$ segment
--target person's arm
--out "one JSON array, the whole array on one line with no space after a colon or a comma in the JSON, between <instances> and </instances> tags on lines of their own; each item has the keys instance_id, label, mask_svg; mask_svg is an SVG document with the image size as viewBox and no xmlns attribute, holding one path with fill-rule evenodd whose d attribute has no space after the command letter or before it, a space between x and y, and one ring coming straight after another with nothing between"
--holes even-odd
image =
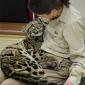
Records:
<instances>
[{"instance_id":1,"label":"person's arm","mask_svg":"<svg viewBox=\"0 0 85 85\"><path fill-rule=\"evenodd\" d=\"M63 35L64 33L64 37L67 42L69 46L69 49L70 55L69 55L71 60L72 60L73 63L70 69L70 73L68 78L65 84L63 85L79 85L79 84L81 80L81 78L85 76L85 38L84 34L85 36L83 28L84 30L85 28L85 26L83 22L81 21L83 20L79 20L79 21L73 23L65 27L67 28L65 29Z\"/></svg>"}]
</instances>

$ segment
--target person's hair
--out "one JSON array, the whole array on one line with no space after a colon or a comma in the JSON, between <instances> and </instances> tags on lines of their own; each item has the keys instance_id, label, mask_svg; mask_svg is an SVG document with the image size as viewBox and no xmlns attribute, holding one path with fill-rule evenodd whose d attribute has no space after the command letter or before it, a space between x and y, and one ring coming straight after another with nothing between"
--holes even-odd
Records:
<instances>
[{"instance_id":1,"label":"person's hair","mask_svg":"<svg viewBox=\"0 0 85 85\"><path fill-rule=\"evenodd\" d=\"M49 14L50 13L52 9L58 9L64 6L69 7L69 3L70 5L69 0L30 0L29 6L31 10L35 13L42 14Z\"/></svg>"}]
</instances>

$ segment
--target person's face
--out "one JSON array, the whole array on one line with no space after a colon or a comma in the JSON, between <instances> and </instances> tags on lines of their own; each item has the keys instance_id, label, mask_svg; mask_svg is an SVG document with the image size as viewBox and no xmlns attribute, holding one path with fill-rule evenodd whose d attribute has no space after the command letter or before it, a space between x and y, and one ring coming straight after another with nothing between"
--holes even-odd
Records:
<instances>
[{"instance_id":1,"label":"person's face","mask_svg":"<svg viewBox=\"0 0 85 85\"><path fill-rule=\"evenodd\" d=\"M59 17L61 13L62 9L58 10L54 9L48 14L36 14L37 16L48 19L48 20L52 20Z\"/></svg>"}]
</instances>

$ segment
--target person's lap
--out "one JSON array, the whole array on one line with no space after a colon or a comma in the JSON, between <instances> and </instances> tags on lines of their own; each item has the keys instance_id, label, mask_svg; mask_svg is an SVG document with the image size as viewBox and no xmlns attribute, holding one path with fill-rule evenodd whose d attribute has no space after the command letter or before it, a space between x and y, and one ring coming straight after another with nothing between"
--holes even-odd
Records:
<instances>
[{"instance_id":1,"label":"person's lap","mask_svg":"<svg viewBox=\"0 0 85 85\"><path fill-rule=\"evenodd\" d=\"M27 84L20 81L16 80L12 78L6 78L6 77L0 68L0 85L27 85Z\"/></svg>"},{"instance_id":2,"label":"person's lap","mask_svg":"<svg viewBox=\"0 0 85 85\"><path fill-rule=\"evenodd\" d=\"M3 85L29 85L25 83L14 79L13 78L9 78L5 80L0 84Z\"/></svg>"},{"instance_id":3,"label":"person's lap","mask_svg":"<svg viewBox=\"0 0 85 85\"><path fill-rule=\"evenodd\" d=\"M1 85L1 84L6 78L6 77L0 68L0 85Z\"/></svg>"},{"instance_id":4,"label":"person's lap","mask_svg":"<svg viewBox=\"0 0 85 85\"><path fill-rule=\"evenodd\" d=\"M1 76L0 80L0 82L1 80L0 85L13 85L11 84L16 85L29 85L25 83L14 79L12 78L6 78L4 74L0 68L0 78ZM62 77L57 74L56 76L60 78L60 77ZM49 71L47 75L50 73ZM52 75L52 74L53 73L49 74ZM60 74L60 73L59 72L59 74ZM57 81L58 81L58 80L57 79Z\"/></svg>"},{"instance_id":5,"label":"person's lap","mask_svg":"<svg viewBox=\"0 0 85 85\"><path fill-rule=\"evenodd\" d=\"M16 85L29 85L27 84L22 82L14 79L12 78L6 78L4 74L0 68L0 85L13 85L11 84ZM85 85L85 78L83 78L80 85Z\"/></svg>"}]
</instances>

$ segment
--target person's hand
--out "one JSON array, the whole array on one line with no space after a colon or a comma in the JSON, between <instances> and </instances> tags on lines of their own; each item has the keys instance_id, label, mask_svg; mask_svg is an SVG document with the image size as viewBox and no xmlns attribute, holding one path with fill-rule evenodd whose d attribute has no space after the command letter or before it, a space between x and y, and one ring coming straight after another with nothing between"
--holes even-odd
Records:
<instances>
[{"instance_id":1,"label":"person's hand","mask_svg":"<svg viewBox=\"0 0 85 85\"><path fill-rule=\"evenodd\" d=\"M63 84L66 85L75 85L69 81L67 81Z\"/></svg>"}]
</instances>

